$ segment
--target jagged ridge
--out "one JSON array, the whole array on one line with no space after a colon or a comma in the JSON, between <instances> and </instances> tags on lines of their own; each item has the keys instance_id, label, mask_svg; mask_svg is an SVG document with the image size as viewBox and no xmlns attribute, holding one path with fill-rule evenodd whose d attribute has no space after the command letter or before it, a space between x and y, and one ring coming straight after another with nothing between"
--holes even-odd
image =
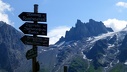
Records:
<instances>
[{"instance_id":1,"label":"jagged ridge","mask_svg":"<svg viewBox=\"0 0 127 72\"><path fill-rule=\"evenodd\" d=\"M100 21L101 22L99 22L92 19L89 19L89 22L85 23L81 22L81 20L77 20L77 22L74 28L73 26L69 31L66 31L65 38L63 37L61 37L59 41L56 43L60 42L65 41L67 42L68 41L78 40L82 40L81 39L86 37L97 36L101 34L109 32L113 32L112 28L108 28L104 25L105 24Z\"/></svg>"}]
</instances>

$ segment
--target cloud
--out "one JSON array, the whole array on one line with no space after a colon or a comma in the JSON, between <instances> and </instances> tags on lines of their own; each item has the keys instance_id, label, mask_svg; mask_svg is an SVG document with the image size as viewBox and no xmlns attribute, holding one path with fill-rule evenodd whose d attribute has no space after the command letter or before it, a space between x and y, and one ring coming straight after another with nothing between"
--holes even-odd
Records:
<instances>
[{"instance_id":1,"label":"cloud","mask_svg":"<svg viewBox=\"0 0 127 72\"><path fill-rule=\"evenodd\" d=\"M117 1L116 6L127 8L127 3L125 2L118 2Z\"/></svg>"},{"instance_id":2,"label":"cloud","mask_svg":"<svg viewBox=\"0 0 127 72\"><path fill-rule=\"evenodd\" d=\"M53 29L48 32L48 35L50 39L50 44L53 44L57 42L61 36L65 36L65 32L70 29L70 27L64 26L60 26L58 27L57 27Z\"/></svg>"},{"instance_id":3,"label":"cloud","mask_svg":"<svg viewBox=\"0 0 127 72\"><path fill-rule=\"evenodd\" d=\"M102 22L108 27L110 27L115 31L119 31L126 27L127 23L127 21L123 20L119 20L114 18L115 19L109 19L105 21Z\"/></svg>"},{"instance_id":4,"label":"cloud","mask_svg":"<svg viewBox=\"0 0 127 72\"><path fill-rule=\"evenodd\" d=\"M0 21L3 21L7 23L8 24L14 24L10 21L12 20L9 20L8 14L5 12L9 11L10 12L14 9L12 8L11 7L8 3L6 3L1 0L0 1Z\"/></svg>"}]
</instances>

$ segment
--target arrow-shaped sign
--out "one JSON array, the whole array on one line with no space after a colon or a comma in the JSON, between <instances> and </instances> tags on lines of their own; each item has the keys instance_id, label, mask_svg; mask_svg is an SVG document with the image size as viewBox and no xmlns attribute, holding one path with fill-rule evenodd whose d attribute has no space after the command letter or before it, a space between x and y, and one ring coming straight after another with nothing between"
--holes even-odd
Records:
<instances>
[{"instance_id":1,"label":"arrow-shaped sign","mask_svg":"<svg viewBox=\"0 0 127 72\"><path fill-rule=\"evenodd\" d=\"M47 21L46 18L46 13L40 13L28 12L22 12L19 16L20 19L24 21L35 21L46 22Z\"/></svg>"},{"instance_id":2,"label":"arrow-shaped sign","mask_svg":"<svg viewBox=\"0 0 127 72\"><path fill-rule=\"evenodd\" d=\"M37 57L37 48L36 50L32 49L31 49L27 51L26 56L26 57L28 60L34 57Z\"/></svg>"},{"instance_id":3,"label":"arrow-shaped sign","mask_svg":"<svg viewBox=\"0 0 127 72\"><path fill-rule=\"evenodd\" d=\"M49 38L43 37L39 37L27 36L26 35L22 37L21 40L24 44L31 45L46 46L48 47L49 45Z\"/></svg>"},{"instance_id":4,"label":"arrow-shaped sign","mask_svg":"<svg viewBox=\"0 0 127 72\"><path fill-rule=\"evenodd\" d=\"M38 24L30 23L27 22L23 24L19 29L25 34L29 34L42 35L47 35L47 24L36 23Z\"/></svg>"}]
</instances>

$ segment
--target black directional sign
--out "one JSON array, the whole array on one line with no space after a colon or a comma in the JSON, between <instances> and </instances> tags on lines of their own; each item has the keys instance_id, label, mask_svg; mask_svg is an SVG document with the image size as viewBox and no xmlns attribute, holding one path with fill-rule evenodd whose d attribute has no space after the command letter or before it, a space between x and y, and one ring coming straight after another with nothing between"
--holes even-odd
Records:
<instances>
[{"instance_id":1,"label":"black directional sign","mask_svg":"<svg viewBox=\"0 0 127 72\"><path fill-rule=\"evenodd\" d=\"M47 24L36 23L38 24L30 23L26 22L26 23L22 25L19 29L25 34L29 34L42 35L47 35Z\"/></svg>"},{"instance_id":2,"label":"black directional sign","mask_svg":"<svg viewBox=\"0 0 127 72\"><path fill-rule=\"evenodd\" d=\"M46 18L46 13L40 13L28 12L22 12L19 16L20 19L24 21L35 21L46 22L47 21Z\"/></svg>"},{"instance_id":3,"label":"black directional sign","mask_svg":"<svg viewBox=\"0 0 127 72\"><path fill-rule=\"evenodd\" d=\"M26 57L28 60L34 58L32 57L37 57L37 48L36 50L32 49L31 49L27 51L26 56Z\"/></svg>"},{"instance_id":4,"label":"black directional sign","mask_svg":"<svg viewBox=\"0 0 127 72\"><path fill-rule=\"evenodd\" d=\"M24 44L31 45L46 46L48 47L49 45L49 38L45 37L39 37L27 36L26 35L22 37L21 40Z\"/></svg>"}]
</instances>

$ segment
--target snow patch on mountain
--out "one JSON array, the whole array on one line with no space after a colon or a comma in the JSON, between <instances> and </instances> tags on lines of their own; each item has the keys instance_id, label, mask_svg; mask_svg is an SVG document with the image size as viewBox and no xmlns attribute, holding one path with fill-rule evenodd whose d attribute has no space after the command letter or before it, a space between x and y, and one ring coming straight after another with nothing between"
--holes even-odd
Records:
<instances>
[{"instance_id":1,"label":"snow patch on mountain","mask_svg":"<svg viewBox=\"0 0 127 72\"><path fill-rule=\"evenodd\" d=\"M127 65L127 61L123 64Z\"/></svg>"},{"instance_id":2,"label":"snow patch on mountain","mask_svg":"<svg viewBox=\"0 0 127 72\"><path fill-rule=\"evenodd\" d=\"M126 27L121 30L123 31L127 31L127 24Z\"/></svg>"},{"instance_id":3,"label":"snow patch on mountain","mask_svg":"<svg viewBox=\"0 0 127 72\"><path fill-rule=\"evenodd\" d=\"M55 46L60 47L61 46L66 42L64 41L60 43L55 45Z\"/></svg>"},{"instance_id":4,"label":"snow patch on mountain","mask_svg":"<svg viewBox=\"0 0 127 72\"><path fill-rule=\"evenodd\" d=\"M95 37L94 36L94 40L90 42L93 43L101 39L103 39L107 37L108 36L115 36L113 35L117 32L109 32Z\"/></svg>"},{"instance_id":5,"label":"snow patch on mountain","mask_svg":"<svg viewBox=\"0 0 127 72\"><path fill-rule=\"evenodd\" d=\"M116 45L112 44L114 45L110 44L109 43L107 50L108 50L114 47Z\"/></svg>"},{"instance_id":6,"label":"snow patch on mountain","mask_svg":"<svg viewBox=\"0 0 127 72\"><path fill-rule=\"evenodd\" d=\"M87 59L86 55L82 52L80 53L83 55L83 59Z\"/></svg>"}]
</instances>

